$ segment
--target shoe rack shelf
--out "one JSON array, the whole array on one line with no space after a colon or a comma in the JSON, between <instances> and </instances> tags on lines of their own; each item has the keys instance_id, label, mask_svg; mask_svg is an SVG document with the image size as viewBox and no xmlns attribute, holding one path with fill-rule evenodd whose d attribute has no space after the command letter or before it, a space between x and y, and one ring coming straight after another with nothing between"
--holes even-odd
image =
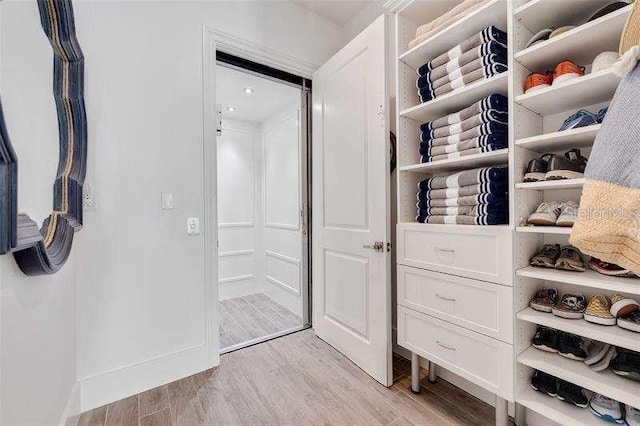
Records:
<instances>
[{"instance_id":1,"label":"shoe rack shelf","mask_svg":"<svg viewBox=\"0 0 640 426\"><path fill-rule=\"evenodd\" d=\"M531 410L538 412L544 412L546 417L564 426L578 426L599 424L601 421L591 414L588 409L581 409L565 403L553 397L540 393L529 387L524 389L517 398L519 403L523 406Z\"/></svg>"},{"instance_id":2,"label":"shoe rack shelf","mask_svg":"<svg viewBox=\"0 0 640 426\"><path fill-rule=\"evenodd\" d=\"M576 147L580 148L592 146L596 136L602 125L599 124L589 126L563 131L554 132L520 139L516 140L515 145L524 148L540 153L565 151Z\"/></svg>"},{"instance_id":3,"label":"shoe rack shelf","mask_svg":"<svg viewBox=\"0 0 640 426\"><path fill-rule=\"evenodd\" d=\"M559 189L580 189L583 187L585 180L583 177L578 179L554 180L547 181L533 182L526 182L516 183L516 189L536 190Z\"/></svg>"},{"instance_id":4,"label":"shoe rack shelf","mask_svg":"<svg viewBox=\"0 0 640 426\"><path fill-rule=\"evenodd\" d=\"M589 390L596 392L626 404L636 407L640 406L640 394L638 390L638 383L619 376L609 370L598 372L592 371L584 362L571 360L554 353L545 352L531 347L517 357L518 362L556 377L570 382Z\"/></svg>"},{"instance_id":5,"label":"shoe rack shelf","mask_svg":"<svg viewBox=\"0 0 640 426\"><path fill-rule=\"evenodd\" d=\"M523 277L530 278L542 281L549 281L555 283L566 284L588 288L601 290L606 293L622 293L631 295L636 297L640 296L640 280L631 278L626 278L606 276L594 271L588 269L584 272L576 272L530 266L516 270L516 275ZM635 337L640 341L640 335Z\"/></svg>"},{"instance_id":6,"label":"shoe rack shelf","mask_svg":"<svg viewBox=\"0 0 640 426\"><path fill-rule=\"evenodd\" d=\"M539 30L550 27L558 28L571 23L576 23L585 22L603 5L601 0L531 0L514 10L514 16L515 20L535 34Z\"/></svg>"},{"instance_id":7,"label":"shoe rack shelf","mask_svg":"<svg viewBox=\"0 0 640 426\"><path fill-rule=\"evenodd\" d=\"M518 226L516 229L517 232L522 233L547 234L569 235L571 232L571 227L547 226Z\"/></svg>"},{"instance_id":8,"label":"shoe rack shelf","mask_svg":"<svg viewBox=\"0 0 640 426\"><path fill-rule=\"evenodd\" d=\"M527 308L517 314L517 319L552 328L602 342L640 352L640 340L637 333L615 326L609 326L590 323L583 319L566 319L558 317L550 313L540 312L531 308Z\"/></svg>"}]
</instances>

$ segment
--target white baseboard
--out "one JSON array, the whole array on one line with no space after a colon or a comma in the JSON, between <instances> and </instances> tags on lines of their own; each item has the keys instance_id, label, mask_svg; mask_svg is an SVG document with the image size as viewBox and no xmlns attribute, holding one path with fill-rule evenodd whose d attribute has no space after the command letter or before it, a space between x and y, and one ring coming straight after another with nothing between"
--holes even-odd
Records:
<instances>
[{"instance_id":1,"label":"white baseboard","mask_svg":"<svg viewBox=\"0 0 640 426\"><path fill-rule=\"evenodd\" d=\"M80 409L84 412L110 403L191 375L205 370L212 367L211 362L208 358L207 345L203 344L113 370L93 376L80 379Z\"/></svg>"},{"instance_id":2,"label":"white baseboard","mask_svg":"<svg viewBox=\"0 0 640 426\"><path fill-rule=\"evenodd\" d=\"M78 422L81 410L80 397L80 387L79 382L76 382L73 387L71 391L64 410L61 417L59 423L58 421L59 426L76 426Z\"/></svg>"}]
</instances>

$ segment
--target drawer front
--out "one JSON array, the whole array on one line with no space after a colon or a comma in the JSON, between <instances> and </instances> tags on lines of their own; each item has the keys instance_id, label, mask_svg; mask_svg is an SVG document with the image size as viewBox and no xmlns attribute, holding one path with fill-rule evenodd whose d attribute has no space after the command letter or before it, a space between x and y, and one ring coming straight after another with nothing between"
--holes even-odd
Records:
<instances>
[{"instance_id":1,"label":"drawer front","mask_svg":"<svg viewBox=\"0 0 640 426\"><path fill-rule=\"evenodd\" d=\"M511 232L510 228L502 226L493 226L475 227L460 225L399 224L397 230L398 238L398 263L402 265L411 266L486 281L512 286L512 269Z\"/></svg>"},{"instance_id":2,"label":"drawer front","mask_svg":"<svg viewBox=\"0 0 640 426\"><path fill-rule=\"evenodd\" d=\"M509 343L513 343L512 287L505 286L404 266L398 266L397 294L398 304L497 339Z\"/></svg>"},{"instance_id":3,"label":"drawer front","mask_svg":"<svg viewBox=\"0 0 640 426\"><path fill-rule=\"evenodd\" d=\"M513 346L448 323L402 306L398 306L398 344L403 347L472 382L506 399L513 401L513 379L514 369Z\"/></svg>"}]
</instances>

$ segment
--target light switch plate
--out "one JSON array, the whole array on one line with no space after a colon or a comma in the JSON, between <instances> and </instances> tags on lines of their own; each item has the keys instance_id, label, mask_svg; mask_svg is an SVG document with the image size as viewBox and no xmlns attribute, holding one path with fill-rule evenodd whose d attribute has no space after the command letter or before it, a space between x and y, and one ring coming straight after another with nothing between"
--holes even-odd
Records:
<instances>
[{"instance_id":1,"label":"light switch plate","mask_svg":"<svg viewBox=\"0 0 640 426\"><path fill-rule=\"evenodd\" d=\"M96 202L95 191L90 184L85 183L83 190L83 211L96 211Z\"/></svg>"},{"instance_id":2,"label":"light switch plate","mask_svg":"<svg viewBox=\"0 0 640 426\"><path fill-rule=\"evenodd\" d=\"M161 208L164 210L170 210L174 209L174 196L172 192L162 192L161 195Z\"/></svg>"},{"instance_id":3,"label":"light switch plate","mask_svg":"<svg viewBox=\"0 0 640 426\"><path fill-rule=\"evenodd\" d=\"M187 219L187 231L188 235L199 235L200 233L199 218L197 217L191 217Z\"/></svg>"}]
</instances>

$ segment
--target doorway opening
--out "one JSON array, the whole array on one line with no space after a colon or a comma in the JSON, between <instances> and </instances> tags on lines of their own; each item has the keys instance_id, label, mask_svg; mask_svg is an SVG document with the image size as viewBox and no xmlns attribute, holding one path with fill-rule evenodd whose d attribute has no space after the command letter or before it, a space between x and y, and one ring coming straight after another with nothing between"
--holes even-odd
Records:
<instances>
[{"instance_id":1,"label":"doorway opening","mask_svg":"<svg viewBox=\"0 0 640 426\"><path fill-rule=\"evenodd\" d=\"M216 99L220 119L217 136L217 195L218 237L220 353L225 353L310 327L309 231L308 118L309 81L305 79L218 51L216 55Z\"/></svg>"}]
</instances>

